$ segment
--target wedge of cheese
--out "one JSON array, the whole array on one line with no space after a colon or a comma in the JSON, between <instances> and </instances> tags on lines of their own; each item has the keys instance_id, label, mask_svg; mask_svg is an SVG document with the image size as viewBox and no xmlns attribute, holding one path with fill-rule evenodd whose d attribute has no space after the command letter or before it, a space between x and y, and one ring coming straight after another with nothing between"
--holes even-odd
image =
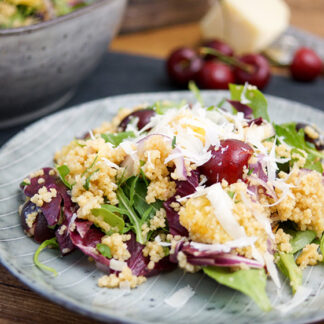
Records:
<instances>
[{"instance_id":1,"label":"wedge of cheese","mask_svg":"<svg viewBox=\"0 0 324 324\"><path fill-rule=\"evenodd\" d=\"M274 41L287 27L289 23L290 13L289 8L283 0L218 0L211 8L201 22L201 28L204 39L219 39L224 41L230 45L235 51L238 54L258 52L264 49Z\"/></svg>"}]
</instances>

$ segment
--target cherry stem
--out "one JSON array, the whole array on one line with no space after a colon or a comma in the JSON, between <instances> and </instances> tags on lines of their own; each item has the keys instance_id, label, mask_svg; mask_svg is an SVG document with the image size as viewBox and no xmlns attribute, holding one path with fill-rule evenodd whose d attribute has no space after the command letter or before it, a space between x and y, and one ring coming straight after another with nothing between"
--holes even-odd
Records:
<instances>
[{"instance_id":1,"label":"cherry stem","mask_svg":"<svg viewBox=\"0 0 324 324\"><path fill-rule=\"evenodd\" d=\"M221 61L229 65L237 67L246 72L252 74L254 70L254 66L249 64L244 63L237 59L237 58L225 55L221 52L217 50L207 47L203 47L201 48L200 49L200 53L204 55L208 55L206 54L212 55L216 57Z\"/></svg>"}]
</instances>

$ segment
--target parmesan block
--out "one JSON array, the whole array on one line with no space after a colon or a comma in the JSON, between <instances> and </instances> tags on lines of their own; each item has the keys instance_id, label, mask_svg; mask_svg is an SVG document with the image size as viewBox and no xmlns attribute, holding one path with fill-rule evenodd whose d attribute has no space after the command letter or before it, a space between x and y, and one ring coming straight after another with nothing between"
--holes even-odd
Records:
<instances>
[{"instance_id":1,"label":"parmesan block","mask_svg":"<svg viewBox=\"0 0 324 324\"><path fill-rule=\"evenodd\" d=\"M230 45L234 49L237 54L251 53L263 50L273 42L287 27L289 23L290 11L284 0L219 0L212 6L210 10L202 20L201 25L202 34L205 39L212 39L214 38L222 40Z\"/></svg>"}]
</instances>

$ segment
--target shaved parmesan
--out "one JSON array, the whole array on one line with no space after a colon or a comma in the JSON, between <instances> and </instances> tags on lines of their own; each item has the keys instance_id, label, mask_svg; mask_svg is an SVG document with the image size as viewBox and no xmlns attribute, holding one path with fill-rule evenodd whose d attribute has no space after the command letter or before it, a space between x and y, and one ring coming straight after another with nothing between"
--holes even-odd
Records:
<instances>
[{"instance_id":1,"label":"shaved parmesan","mask_svg":"<svg viewBox=\"0 0 324 324\"><path fill-rule=\"evenodd\" d=\"M184 306L195 293L191 287L190 285L187 286L182 288L178 290L171 296L165 299L164 302L168 305L174 308L180 308Z\"/></svg>"},{"instance_id":2,"label":"shaved parmesan","mask_svg":"<svg viewBox=\"0 0 324 324\"><path fill-rule=\"evenodd\" d=\"M282 287L281 286L281 285L277 269L274 263L274 259L273 255L268 252L265 252L264 256L264 260L269 274L272 279L277 287L278 288Z\"/></svg>"},{"instance_id":3,"label":"shaved parmesan","mask_svg":"<svg viewBox=\"0 0 324 324\"><path fill-rule=\"evenodd\" d=\"M215 216L218 220L226 232L234 239L238 239L246 236L245 231L243 227L239 225L232 212L233 208L233 202L226 192L221 187L220 183L217 183L208 188L207 197L211 203L213 207Z\"/></svg>"},{"instance_id":4,"label":"shaved parmesan","mask_svg":"<svg viewBox=\"0 0 324 324\"><path fill-rule=\"evenodd\" d=\"M103 157L102 160L103 161L110 167L117 169L121 168L116 164L112 162L106 158Z\"/></svg>"},{"instance_id":5,"label":"shaved parmesan","mask_svg":"<svg viewBox=\"0 0 324 324\"><path fill-rule=\"evenodd\" d=\"M206 244L195 242L190 242L190 245L194 248L201 251L210 251L224 253L229 253L232 249L236 248L240 248L250 246L252 246L257 239L256 237L244 237L239 239L227 242L223 244Z\"/></svg>"}]
</instances>

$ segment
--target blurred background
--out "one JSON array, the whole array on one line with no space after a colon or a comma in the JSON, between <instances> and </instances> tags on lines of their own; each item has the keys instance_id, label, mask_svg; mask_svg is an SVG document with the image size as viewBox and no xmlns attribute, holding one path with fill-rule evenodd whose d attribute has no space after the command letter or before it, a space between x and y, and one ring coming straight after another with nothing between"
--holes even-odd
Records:
<instances>
[{"instance_id":1,"label":"blurred background","mask_svg":"<svg viewBox=\"0 0 324 324\"><path fill-rule=\"evenodd\" d=\"M89 101L119 94L187 89L189 80L194 80L201 89L225 89L230 82L257 84L265 93L279 96L311 105L324 111L324 90L323 70L324 48L324 0L224 0L220 1L202 0L128 0L120 0L74 1L67 4L57 0L0 0L0 145L32 122L57 110L61 110ZM0 266L0 323L44 323L96 323L48 301L32 292ZM46 11L36 11L45 4Z\"/></svg>"}]
</instances>

